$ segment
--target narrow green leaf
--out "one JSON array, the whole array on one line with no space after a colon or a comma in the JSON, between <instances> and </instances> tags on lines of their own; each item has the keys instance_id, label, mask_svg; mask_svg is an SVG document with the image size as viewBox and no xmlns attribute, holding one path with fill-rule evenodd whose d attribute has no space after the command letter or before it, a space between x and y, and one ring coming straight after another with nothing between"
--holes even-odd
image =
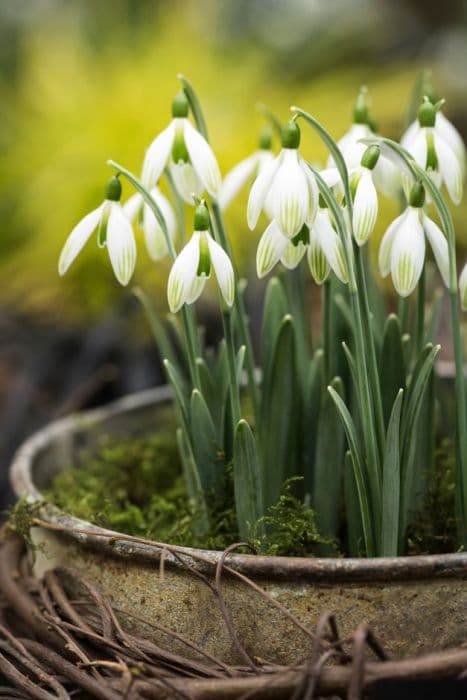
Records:
<instances>
[{"instance_id":1,"label":"narrow green leaf","mask_svg":"<svg viewBox=\"0 0 467 700\"><path fill-rule=\"evenodd\" d=\"M207 141L209 141L207 128L200 102L194 89L191 84L185 76L179 73L178 78L182 84L184 92L189 103L197 128Z\"/></svg>"},{"instance_id":2,"label":"narrow green leaf","mask_svg":"<svg viewBox=\"0 0 467 700\"><path fill-rule=\"evenodd\" d=\"M433 343L437 336L443 305L444 291L441 287L435 290L430 308L430 313L428 319L425 338L425 343Z\"/></svg>"},{"instance_id":3,"label":"narrow green leaf","mask_svg":"<svg viewBox=\"0 0 467 700\"><path fill-rule=\"evenodd\" d=\"M344 451L344 429L333 399L328 392L323 392L321 399L321 407L318 425L314 477L314 484L312 494L312 504L316 514L316 519L319 530L326 536L337 537L341 504L341 497ZM340 397L344 398L344 387L341 379L337 377L330 382L332 387Z\"/></svg>"},{"instance_id":4,"label":"narrow green leaf","mask_svg":"<svg viewBox=\"0 0 467 700\"><path fill-rule=\"evenodd\" d=\"M256 441L249 425L245 420L240 420L235 431L234 452L234 480L236 512L240 536L242 540L246 540L250 535L250 528L263 514L261 481L259 474Z\"/></svg>"},{"instance_id":5,"label":"narrow green leaf","mask_svg":"<svg viewBox=\"0 0 467 700\"><path fill-rule=\"evenodd\" d=\"M381 516L381 556L398 556L399 532L400 486L400 423L401 411L404 389L400 389L396 397L389 420L383 465L382 509Z\"/></svg>"},{"instance_id":6,"label":"narrow green leaf","mask_svg":"<svg viewBox=\"0 0 467 700\"><path fill-rule=\"evenodd\" d=\"M262 319L263 319L261 333L261 366L264 378L269 376L273 353L277 342L277 337L284 317L288 311L288 306L286 294L281 281L276 277L272 277L269 281L267 286L265 295Z\"/></svg>"},{"instance_id":7,"label":"narrow green leaf","mask_svg":"<svg viewBox=\"0 0 467 700\"><path fill-rule=\"evenodd\" d=\"M199 474L188 437L181 427L176 430L176 437L187 491L192 511L196 516L194 523L195 533L200 535L208 533L210 527L209 522L208 511L204 495Z\"/></svg>"},{"instance_id":8,"label":"narrow green leaf","mask_svg":"<svg viewBox=\"0 0 467 700\"><path fill-rule=\"evenodd\" d=\"M189 411L188 402L186 394L186 389L183 381L176 367L170 363L170 361L166 359L163 363L170 383L173 389L176 403L179 409L184 426L187 430L189 425Z\"/></svg>"},{"instance_id":9,"label":"narrow green leaf","mask_svg":"<svg viewBox=\"0 0 467 700\"><path fill-rule=\"evenodd\" d=\"M344 492L348 550L351 557L361 557L364 553L364 534L362 524L361 510L359 500L357 485L355 478L355 472L350 451L347 451L345 455L344 474Z\"/></svg>"},{"instance_id":10,"label":"narrow green leaf","mask_svg":"<svg viewBox=\"0 0 467 700\"><path fill-rule=\"evenodd\" d=\"M349 348L345 342L343 342L342 345L347 361L354 389L358 392L358 381L356 365L355 360L352 353Z\"/></svg>"},{"instance_id":11,"label":"narrow green leaf","mask_svg":"<svg viewBox=\"0 0 467 700\"><path fill-rule=\"evenodd\" d=\"M190 407L190 417L193 452L200 477L202 487L205 494L211 497L220 498L224 492L225 482L225 468L224 457L219 447L216 430L206 402L201 392L195 389L191 394Z\"/></svg>"},{"instance_id":12,"label":"narrow green leaf","mask_svg":"<svg viewBox=\"0 0 467 700\"><path fill-rule=\"evenodd\" d=\"M396 396L401 388L405 388L406 384L406 374L401 327L398 317L394 314L390 314L386 321L383 334L383 342L380 359L380 378L384 417L386 427L389 423L389 420Z\"/></svg>"},{"instance_id":13,"label":"narrow green leaf","mask_svg":"<svg viewBox=\"0 0 467 700\"><path fill-rule=\"evenodd\" d=\"M300 413L301 420L300 424L301 428L302 448L301 447L304 482L304 491L305 495L311 496L313 490L314 476L314 469L316 449L316 443L318 432L318 426L321 398L324 386L323 351L320 347L315 352L310 364L304 387L302 409Z\"/></svg>"},{"instance_id":14,"label":"narrow green leaf","mask_svg":"<svg viewBox=\"0 0 467 700\"><path fill-rule=\"evenodd\" d=\"M337 392L329 385L328 390L335 403L341 417L346 435L352 460L361 513L362 523L364 533L365 547L367 556L375 556L376 552L370 508L363 464L362 452L360 447L357 433L351 416L344 402ZM374 503L375 512L379 512L378 508L379 504Z\"/></svg>"},{"instance_id":15,"label":"narrow green leaf","mask_svg":"<svg viewBox=\"0 0 467 700\"><path fill-rule=\"evenodd\" d=\"M242 345L239 349L237 353L236 360L236 371L237 383L240 387L241 381L244 364L246 350L246 346Z\"/></svg>"},{"instance_id":16,"label":"narrow green leaf","mask_svg":"<svg viewBox=\"0 0 467 700\"><path fill-rule=\"evenodd\" d=\"M410 505L414 502L413 486L416 481L414 472L416 448L418 437L418 431L417 424L427 383L440 347L436 346L432 348L428 344L420 354L424 359L423 363L418 362L407 391L406 400L403 410L401 433L401 443L400 447L402 459L401 487L400 541L404 538L410 512Z\"/></svg>"},{"instance_id":17,"label":"narrow green leaf","mask_svg":"<svg viewBox=\"0 0 467 700\"><path fill-rule=\"evenodd\" d=\"M263 379L260 432L261 458L261 471L263 483L265 507L275 504L279 498L284 480L296 472L294 448L295 428L298 419L295 408L297 393L295 381L295 337L292 316L285 315L273 351L271 363L271 371Z\"/></svg>"}]
</instances>

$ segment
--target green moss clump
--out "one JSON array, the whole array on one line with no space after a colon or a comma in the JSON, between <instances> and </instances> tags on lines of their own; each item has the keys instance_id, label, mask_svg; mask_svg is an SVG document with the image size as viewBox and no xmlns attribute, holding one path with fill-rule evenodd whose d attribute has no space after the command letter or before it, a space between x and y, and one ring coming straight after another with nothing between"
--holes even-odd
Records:
<instances>
[{"instance_id":1,"label":"green moss clump","mask_svg":"<svg viewBox=\"0 0 467 700\"><path fill-rule=\"evenodd\" d=\"M458 543L455 514L455 449L451 440L443 439L435 453L435 463L433 472L430 476L430 484L426 493L422 509L416 515L408 530L408 554L431 554L453 552L458 548Z\"/></svg>"},{"instance_id":2,"label":"green moss clump","mask_svg":"<svg viewBox=\"0 0 467 700\"><path fill-rule=\"evenodd\" d=\"M296 497L293 493L294 484L303 478L295 477L287 480L284 484L281 495L277 503L269 508L267 515L259 519L253 529L252 543L255 549L269 555L278 556L296 556L307 557L314 553L318 546L327 545L336 556L337 552L337 545L332 539L324 537L318 530L314 511L305 503ZM265 534L258 535L263 529Z\"/></svg>"}]
</instances>

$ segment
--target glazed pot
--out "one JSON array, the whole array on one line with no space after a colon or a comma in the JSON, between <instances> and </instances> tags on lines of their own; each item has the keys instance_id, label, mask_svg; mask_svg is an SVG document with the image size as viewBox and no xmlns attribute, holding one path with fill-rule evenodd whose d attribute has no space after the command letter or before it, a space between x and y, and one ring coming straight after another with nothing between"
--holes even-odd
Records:
<instances>
[{"instance_id":1,"label":"glazed pot","mask_svg":"<svg viewBox=\"0 0 467 700\"><path fill-rule=\"evenodd\" d=\"M331 559L259 556L231 553L225 561L231 570L248 577L297 617L311 631L324 611L335 612L342 635L349 633L366 620L389 651L404 656L455 646L467 640L467 553L426 556L362 559ZM154 543L135 541L120 533L100 528L75 518L46 503L37 510L46 527L32 527L36 576L57 566L77 569L121 610L123 624L161 641L161 633L145 625L142 619L158 623L183 635L217 657L232 662L243 661L224 623L216 594L196 573L208 575L212 579L221 552L176 547L176 554ZM97 447L103 436L134 436L152 432L171 397L170 389L163 387L130 396L103 408L68 417L51 424L28 439L18 451L11 469L11 480L17 496L39 504L42 490L46 488L55 474L72 463L78 468L84 456ZM294 663L310 650L310 639L268 600L232 573L223 572L222 591L240 642L250 654L281 663ZM187 650L168 636L163 643L174 651ZM68 576L68 586L73 587L73 576Z\"/></svg>"}]
</instances>

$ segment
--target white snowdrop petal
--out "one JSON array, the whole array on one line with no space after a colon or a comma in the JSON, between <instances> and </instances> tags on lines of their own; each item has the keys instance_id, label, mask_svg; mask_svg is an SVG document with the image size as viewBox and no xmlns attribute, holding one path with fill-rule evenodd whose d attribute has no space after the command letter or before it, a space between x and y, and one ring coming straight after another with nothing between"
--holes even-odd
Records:
<instances>
[{"instance_id":1,"label":"white snowdrop petal","mask_svg":"<svg viewBox=\"0 0 467 700\"><path fill-rule=\"evenodd\" d=\"M272 182L282 160L282 154L278 154L280 155L261 169L251 189L248 201L247 210L247 220L250 230L254 229L257 223L260 214L265 202L266 197L269 193Z\"/></svg>"},{"instance_id":2,"label":"white snowdrop petal","mask_svg":"<svg viewBox=\"0 0 467 700\"><path fill-rule=\"evenodd\" d=\"M137 192L129 198L122 206L125 215L131 223L133 222L142 206L144 202L143 196L138 192Z\"/></svg>"},{"instance_id":3,"label":"white snowdrop petal","mask_svg":"<svg viewBox=\"0 0 467 700\"><path fill-rule=\"evenodd\" d=\"M403 147L409 150L410 145L414 140L418 134L421 128L418 119L412 122L403 135L400 142Z\"/></svg>"},{"instance_id":4,"label":"white snowdrop petal","mask_svg":"<svg viewBox=\"0 0 467 700\"><path fill-rule=\"evenodd\" d=\"M196 173L192 165L188 163L181 162L177 164L170 162L170 169L177 191L185 202L191 205L194 205L193 195L201 197L205 189L204 185Z\"/></svg>"},{"instance_id":5,"label":"white snowdrop petal","mask_svg":"<svg viewBox=\"0 0 467 700\"><path fill-rule=\"evenodd\" d=\"M410 209L406 209L403 213L394 220L387 229L382 238L379 250L378 259L379 270L382 277L385 278L390 273L391 267L391 253L394 237L399 227L405 220Z\"/></svg>"},{"instance_id":6,"label":"white snowdrop petal","mask_svg":"<svg viewBox=\"0 0 467 700\"><path fill-rule=\"evenodd\" d=\"M341 180L339 172L336 167L330 167L320 171L320 175L327 185L331 188L335 187L337 184L341 184Z\"/></svg>"},{"instance_id":7,"label":"white snowdrop petal","mask_svg":"<svg viewBox=\"0 0 467 700\"><path fill-rule=\"evenodd\" d=\"M394 163L381 154L373 171L373 180L377 189L384 195L391 198L396 198L402 185L401 178L401 174L400 170Z\"/></svg>"},{"instance_id":8,"label":"white snowdrop petal","mask_svg":"<svg viewBox=\"0 0 467 700\"><path fill-rule=\"evenodd\" d=\"M391 272L394 286L399 295L403 297L409 296L418 283L424 263L425 255L425 242L424 233L419 220L419 210L409 207L406 219L398 228L393 241L391 253Z\"/></svg>"},{"instance_id":9,"label":"white snowdrop petal","mask_svg":"<svg viewBox=\"0 0 467 700\"><path fill-rule=\"evenodd\" d=\"M342 283L348 283L348 273L344 248L341 240L331 224L327 211L320 211L317 217L316 224L312 230L312 234L321 248L331 268Z\"/></svg>"},{"instance_id":10,"label":"white snowdrop petal","mask_svg":"<svg viewBox=\"0 0 467 700\"><path fill-rule=\"evenodd\" d=\"M189 298L193 301L190 296L196 277L199 262L200 252L199 240L200 236L199 232L194 232L192 237L179 254L174 262L169 275L167 292L170 311L175 314Z\"/></svg>"},{"instance_id":11,"label":"white snowdrop petal","mask_svg":"<svg viewBox=\"0 0 467 700\"><path fill-rule=\"evenodd\" d=\"M224 211L248 180L255 172L259 166L259 154L258 152L240 162L227 174L222 183L218 199L219 206Z\"/></svg>"},{"instance_id":12,"label":"white snowdrop petal","mask_svg":"<svg viewBox=\"0 0 467 700\"><path fill-rule=\"evenodd\" d=\"M450 197L454 204L459 205L462 198L463 188L463 174L462 165L452 149L444 138L438 134L434 133L434 138L435 148L438 160L438 168Z\"/></svg>"},{"instance_id":13,"label":"white snowdrop petal","mask_svg":"<svg viewBox=\"0 0 467 700\"><path fill-rule=\"evenodd\" d=\"M221 293L226 303L230 307L233 305L235 293L235 280L233 267L230 258L220 245L210 236L208 236L209 253L211 258L211 263L214 270Z\"/></svg>"},{"instance_id":14,"label":"white snowdrop petal","mask_svg":"<svg viewBox=\"0 0 467 700\"><path fill-rule=\"evenodd\" d=\"M136 245L132 227L119 203L113 202L112 203L107 230L107 247L112 267L115 275L117 279L123 286L127 285L134 271L136 260Z\"/></svg>"},{"instance_id":15,"label":"white snowdrop petal","mask_svg":"<svg viewBox=\"0 0 467 700\"><path fill-rule=\"evenodd\" d=\"M149 206L146 204L144 205L142 226L144 233L146 247L149 255L153 260L157 261L168 255L168 248L165 235L158 221ZM170 239L174 237L175 218L169 203L165 197L157 202L165 221Z\"/></svg>"},{"instance_id":16,"label":"white snowdrop petal","mask_svg":"<svg viewBox=\"0 0 467 700\"><path fill-rule=\"evenodd\" d=\"M378 210L378 202L376 190L373 181L371 172L366 168L362 168L361 174L356 191L353 209L353 231L355 239L358 245L361 246L368 240L375 226Z\"/></svg>"},{"instance_id":17,"label":"white snowdrop petal","mask_svg":"<svg viewBox=\"0 0 467 700\"><path fill-rule=\"evenodd\" d=\"M321 285L327 278L330 272L330 266L322 248L315 236L311 233L310 242L307 252L307 260L311 274L316 284Z\"/></svg>"},{"instance_id":18,"label":"white snowdrop petal","mask_svg":"<svg viewBox=\"0 0 467 700\"><path fill-rule=\"evenodd\" d=\"M467 263L463 269L460 276L459 281L459 290L462 310L467 310Z\"/></svg>"},{"instance_id":19,"label":"white snowdrop petal","mask_svg":"<svg viewBox=\"0 0 467 700\"><path fill-rule=\"evenodd\" d=\"M184 119L184 138L186 147L193 167L208 193L213 197L217 198L221 185L221 176L218 164L214 154L210 146L203 136L192 126L188 119Z\"/></svg>"},{"instance_id":20,"label":"white snowdrop petal","mask_svg":"<svg viewBox=\"0 0 467 700\"><path fill-rule=\"evenodd\" d=\"M270 272L273 267L278 263L290 241L283 235L274 219L269 225L263 234L259 242L256 258L257 274L260 279Z\"/></svg>"},{"instance_id":21,"label":"white snowdrop petal","mask_svg":"<svg viewBox=\"0 0 467 700\"><path fill-rule=\"evenodd\" d=\"M188 304L192 304L199 298L203 291L207 281L208 277L204 274L199 276L195 276L191 286L188 290L185 303Z\"/></svg>"},{"instance_id":22,"label":"white snowdrop petal","mask_svg":"<svg viewBox=\"0 0 467 700\"><path fill-rule=\"evenodd\" d=\"M311 226L317 214L319 203L319 191L315 176L303 159L300 159L301 166L306 176L309 191L308 196L308 211L306 221L307 225Z\"/></svg>"},{"instance_id":23,"label":"white snowdrop petal","mask_svg":"<svg viewBox=\"0 0 467 700\"><path fill-rule=\"evenodd\" d=\"M66 272L86 243L97 226L106 203L104 202L102 205L85 216L74 228L68 237L64 245L60 255L58 267L59 275L63 276Z\"/></svg>"},{"instance_id":24,"label":"white snowdrop petal","mask_svg":"<svg viewBox=\"0 0 467 700\"><path fill-rule=\"evenodd\" d=\"M438 111L435 124L435 132L441 136L449 145L460 162L463 171L465 171L466 161L466 152L465 145L461 136L457 130L450 121L446 118L442 112Z\"/></svg>"},{"instance_id":25,"label":"white snowdrop petal","mask_svg":"<svg viewBox=\"0 0 467 700\"><path fill-rule=\"evenodd\" d=\"M427 130L424 128L420 128L415 137L411 143L407 145L407 149L414 159L418 164L421 168L425 169L427 160Z\"/></svg>"},{"instance_id":26,"label":"white snowdrop petal","mask_svg":"<svg viewBox=\"0 0 467 700\"><path fill-rule=\"evenodd\" d=\"M423 216L423 227L433 252L434 257L445 285L449 287L449 259L448 244L446 238L441 230L434 221L433 221L426 215Z\"/></svg>"},{"instance_id":27,"label":"white snowdrop petal","mask_svg":"<svg viewBox=\"0 0 467 700\"><path fill-rule=\"evenodd\" d=\"M147 150L143 164L142 175L142 181L146 188L152 188L158 181L169 158L173 144L175 131L175 123L173 120L169 126L156 137Z\"/></svg>"},{"instance_id":28,"label":"white snowdrop petal","mask_svg":"<svg viewBox=\"0 0 467 700\"><path fill-rule=\"evenodd\" d=\"M370 138L373 134L368 125L364 124L352 124L349 130L337 143L348 168L354 168L359 166L363 154L366 149L366 145L360 143L360 139ZM335 167L334 159L330 155L327 166L328 168Z\"/></svg>"},{"instance_id":29,"label":"white snowdrop petal","mask_svg":"<svg viewBox=\"0 0 467 700\"><path fill-rule=\"evenodd\" d=\"M271 189L271 195L274 218L283 234L291 238L299 232L308 217L310 196L307 177L299 161L297 149L282 149L283 157L282 162L274 178Z\"/></svg>"},{"instance_id":30,"label":"white snowdrop petal","mask_svg":"<svg viewBox=\"0 0 467 700\"><path fill-rule=\"evenodd\" d=\"M307 251L307 247L301 240L296 246L291 241L287 246L281 258L281 262L286 268L290 269L294 269L298 266Z\"/></svg>"}]
</instances>

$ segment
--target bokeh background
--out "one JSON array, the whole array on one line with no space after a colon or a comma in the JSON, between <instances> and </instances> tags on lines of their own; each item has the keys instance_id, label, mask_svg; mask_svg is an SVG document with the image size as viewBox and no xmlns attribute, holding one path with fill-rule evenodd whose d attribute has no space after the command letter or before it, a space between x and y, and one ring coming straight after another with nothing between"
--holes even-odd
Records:
<instances>
[{"instance_id":1,"label":"bokeh background","mask_svg":"<svg viewBox=\"0 0 467 700\"><path fill-rule=\"evenodd\" d=\"M170 102L178 87L176 73L183 72L194 84L202 100L213 145L224 173L255 148L257 133L265 121L256 107L262 102L284 120L292 103L303 106L324 122L336 138L348 129L354 98L361 84L369 87L374 115L381 132L396 139L401 133L415 83L422 70L431 70L433 87L447 99L446 113L466 137L467 133L467 0L404 0L178 0L0 0L0 483L3 504L9 499L5 470L14 450L23 437L52 417L154 384L163 377L139 307L129 289L123 290L114 280L106 257L91 240L65 279L57 278L57 261L60 249L72 226L102 199L103 187L110 173L106 160L111 157L138 173L146 147L170 119ZM257 235L246 231L246 192L228 211L227 220L242 274L252 272ZM134 283L144 288L164 314L167 264L153 264L140 244ZM467 211L465 203L454 211L460 246L467 246ZM317 140L307 133L302 142L308 158L323 162L326 155ZM378 235L397 210L396 205L385 202ZM254 304L262 289L254 284L249 299Z\"/></svg>"}]
</instances>

